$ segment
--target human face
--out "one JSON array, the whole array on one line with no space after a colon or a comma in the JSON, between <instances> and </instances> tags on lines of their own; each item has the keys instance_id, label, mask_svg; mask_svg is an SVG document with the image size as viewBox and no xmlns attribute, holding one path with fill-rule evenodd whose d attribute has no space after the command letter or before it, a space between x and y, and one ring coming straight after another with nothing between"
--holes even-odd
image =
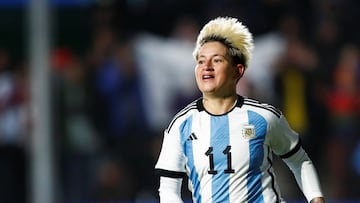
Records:
<instances>
[{"instance_id":1,"label":"human face","mask_svg":"<svg viewBox=\"0 0 360 203\"><path fill-rule=\"evenodd\" d=\"M206 42L199 50L195 72L196 81L199 89L203 94L203 96L221 97L225 97L232 96L236 93L236 85L238 80L242 74L239 73L239 70L243 72L243 66L240 64L235 66L231 61L230 57L226 55L227 49L223 44L219 42Z\"/></svg>"}]
</instances>

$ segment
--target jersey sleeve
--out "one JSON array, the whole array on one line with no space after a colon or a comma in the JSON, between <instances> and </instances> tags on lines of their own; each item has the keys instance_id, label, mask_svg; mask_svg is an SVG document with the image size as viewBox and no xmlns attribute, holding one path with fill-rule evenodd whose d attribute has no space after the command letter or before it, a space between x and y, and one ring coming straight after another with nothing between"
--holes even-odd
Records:
<instances>
[{"instance_id":1,"label":"jersey sleeve","mask_svg":"<svg viewBox=\"0 0 360 203\"><path fill-rule=\"evenodd\" d=\"M170 177L179 178L184 176L186 171L185 168L185 158L182 147L179 129L174 125L169 131L165 130L161 150L155 168L157 174L163 176Z\"/></svg>"},{"instance_id":2,"label":"jersey sleeve","mask_svg":"<svg viewBox=\"0 0 360 203\"><path fill-rule=\"evenodd\" d=\"M318 177L318 175L313 163L310 159L307 154L303 149L304 148L300 148L295 154L287 158L282 159L291 170L295 177L298 185L303 192L305 196L309 203L313 198L318 197L323 197L323 195Z\"/></svg>"},{"instance_id":3,"label":"jersey sleeve","mask_svg":"<svg viewBox=\"0 0 360 203\"><path fill-rule=\"evenodd\" d=\"M171 178L165 177L160 177L160 185L159 189L160 203L184 203L181 197L181 191L182 183L182 179Z\"/></svg>"},{"instance_id":4,"label":"jersey sleeve","mask_svg":"<svg viewBox=\"0 0 360 203\"><path fill-rule=\"evenodd\" d=\"M289 156L297 151L301 146L299 137L298 133L291 129L285 117L281 113L280 117L277 117L272 120L269 124L269 131L270 141L269 141L271 149L272 149L274 153L282 158Z\"/></svg>"},{"instance_id":5,"label":"jersey sleeve","mask_svg":"<svg viewBox=\"0 0 360 203\"><path fill-rule=\"evenodd\" d=\"M299 186L303 192L309 203L314 197L321 197L323 196L318 178L317 173L314 166L312 162L302 147L299 136L296 132L292 130L287 121L285 117L282 114L279 119L275 119L275 121L271 124L270 128L271 132L270 143L271 147L275 154L279 155L286 164L291 170L294 175Z\"/></svg>"}]
</instances>

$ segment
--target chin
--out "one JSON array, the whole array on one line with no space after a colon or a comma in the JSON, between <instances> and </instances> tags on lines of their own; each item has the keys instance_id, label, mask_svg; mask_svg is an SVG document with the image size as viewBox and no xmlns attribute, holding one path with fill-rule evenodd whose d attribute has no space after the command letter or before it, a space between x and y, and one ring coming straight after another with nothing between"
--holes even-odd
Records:
<instances>
[{"instance_id":1,"label":"chin","mask_svg":"<svg viewBox=\"0 0 360 203\"><path fill-rule=\"evenodd\" d=\"M199 88L201 92L206 93L214 93L215 92L215 88L213 87L205 87L203 86Z\"/></svg>"},{"instance_id":2,"label":"chin","mask_svg":"<svg viewBox=\"0 0 360 203\"><path fill-rule=\"evenodd\" d=\"M201 91L203 95L214 95L215 93L215 91L214 91L205 90Z\"/></svg>"}]
</instances>

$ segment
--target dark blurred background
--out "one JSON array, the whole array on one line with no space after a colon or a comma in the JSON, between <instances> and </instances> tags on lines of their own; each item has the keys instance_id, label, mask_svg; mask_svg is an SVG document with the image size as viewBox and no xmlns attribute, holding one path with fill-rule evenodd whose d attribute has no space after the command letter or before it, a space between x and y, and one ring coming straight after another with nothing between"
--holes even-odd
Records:
<instances>
[{"instance_id":1,"label":"dark blurred background","mask_svg":"<svg viewBox=\"0 0 360 203\"><path fill-rule=\"evenodd\" d=\"M238 88L239 93L278 106L287 117L291 125L301 136L304 146L317 168L325 195L330 202L360 202L360 138L359 134L360 98L360 57L359 53L360 33L360 2L355 0L225 0L221 1L209 0L122 0L49 0L47 10L49 14L49 57L42 60L49 60L50 132L48 136L51 150L42 152L51 154L52 177L45 177L55 190L53 197L55 203L122 202L158 202L157 189L159 180L152 174L162 140L162 132L176 112L185 105L200 96L195 84L193 73L195 64L191 55L197 33L202 26L211 19L220 15L236 17L249 27L255 38L255 48L251 64ZM31 114L31 72L29 46L29 0L0 0L0 203L33 202L32 193L35 188L31 172L33 125L34 119ZM290 202L305 202L304 198L290 172L280 160L276 159L274 164L277 171L277 176L284 198ZM184 199L191 199L184 182Z\"/></svg>"}]
</instances>

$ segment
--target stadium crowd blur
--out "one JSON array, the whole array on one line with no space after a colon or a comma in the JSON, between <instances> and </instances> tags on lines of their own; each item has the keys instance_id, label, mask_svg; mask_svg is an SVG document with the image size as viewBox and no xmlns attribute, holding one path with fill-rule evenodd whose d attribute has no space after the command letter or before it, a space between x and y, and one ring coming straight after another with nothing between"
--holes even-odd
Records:
<instances>
[{"instance_id":1,"label":"stadium crowd blur","mask_svg":"<svg viewBox=\"0 0 360 203\"><path fill-rule=\"evenodd\" d=\"M284 0L164 1L131 0L127 1L97 1L84 5L69 6L65 5L52 8L51 89L52 136L54 143L57 197L60 202L120 202L128 200L132 202L157 201L157 179L152 172L160 147L162 132L167 126L175 112L200 95L196 87L193 74L195 63L191 55L198 29L209 19L220 15L237 17L246 24L255 36L255 49L250 66L239 84L238 93L278 106L286 116L294 129L301 134L303 144L317 167L326 197L330 200L360 200L360 29L357 21L360 17L360 2L355 0L322 0L288 1ZM26 202L28 198L28 155L31 120L29 116L29 66L26 51L25 10L23 6L0 7L1 42L0 47L0 202ZM281 172L277 175L285 197L289 200L304 200L297 188L288 185L295 185L287 168L279 162L274 162Z\"/></svg>"}]
</instances>

